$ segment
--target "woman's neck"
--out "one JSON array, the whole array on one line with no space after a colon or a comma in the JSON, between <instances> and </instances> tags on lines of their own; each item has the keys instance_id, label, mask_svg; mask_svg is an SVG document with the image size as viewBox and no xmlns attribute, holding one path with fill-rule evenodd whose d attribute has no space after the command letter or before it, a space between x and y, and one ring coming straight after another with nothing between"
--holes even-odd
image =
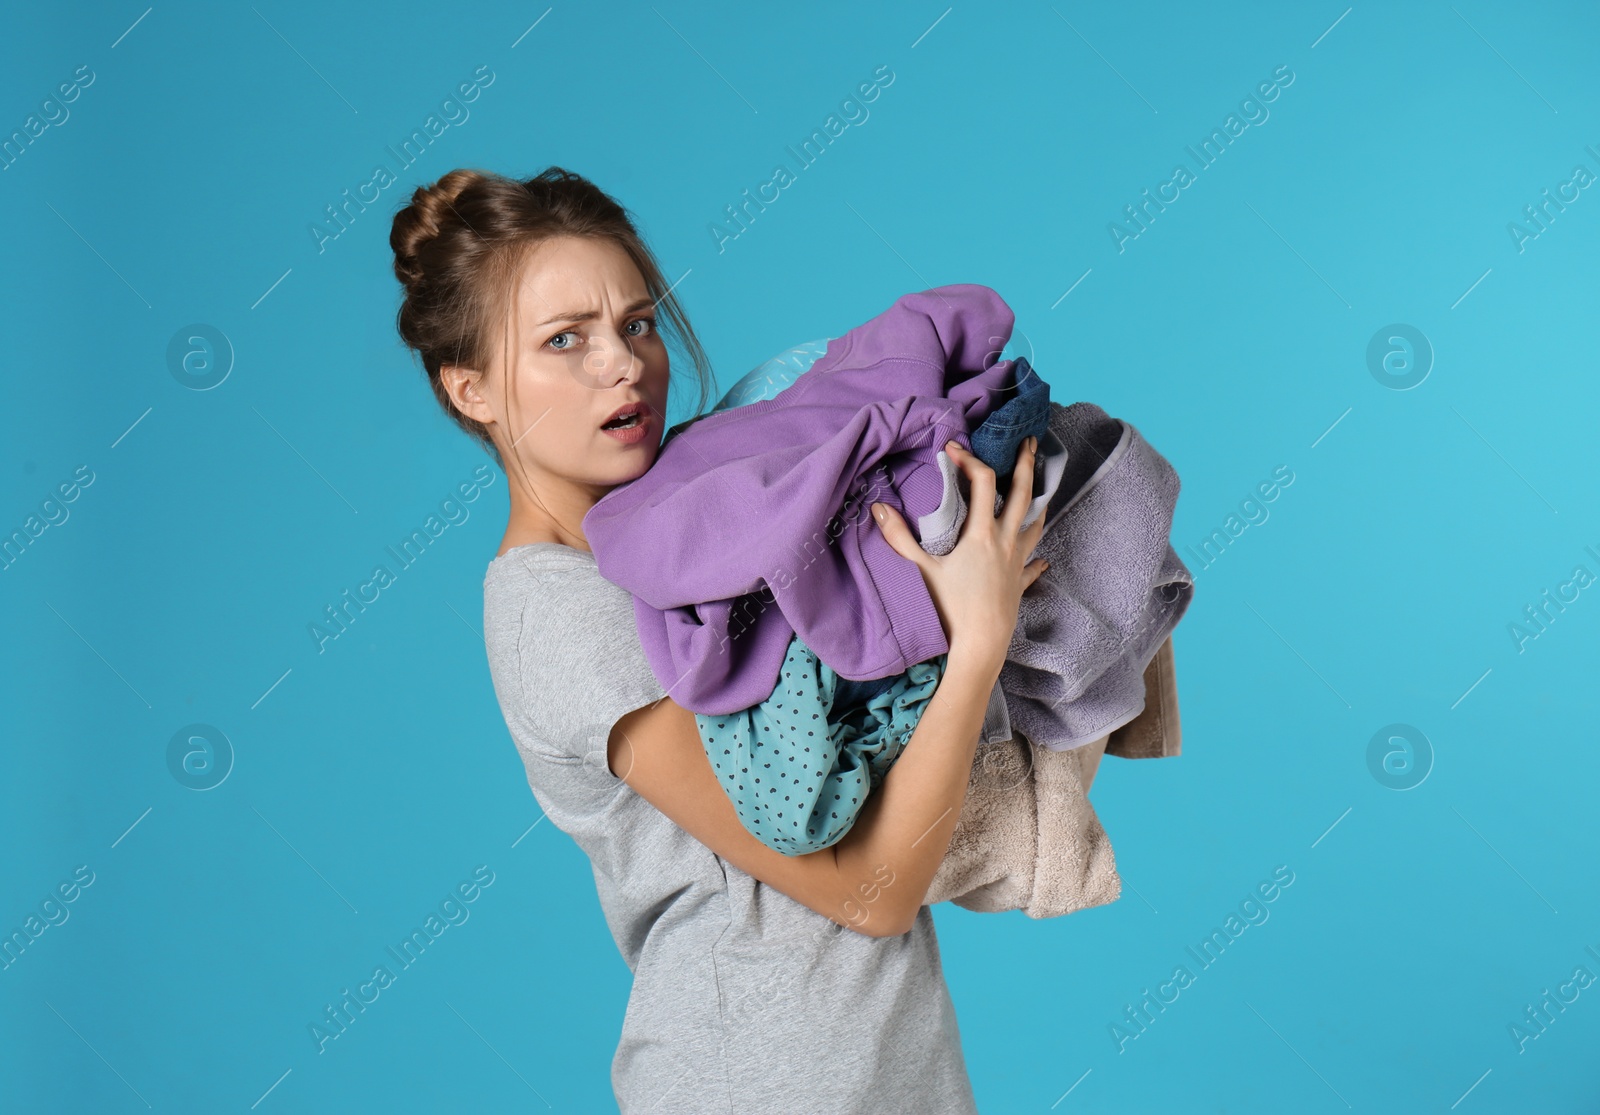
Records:
<instances>
[{"instance_id":1,"label":"woman's neck","mask_svg":"<svg viewBox=\"0 0 1600 1115\"><path fill-rule=\"evenodd\" d=\"M498 552L497 557L518 546L542 542L559 544L592 553L582 529L582 519L596 500L576 497L569 506L560 506L555 516L546 507L523 498L517 490L513 489L507 527Z\"/></svg>"},{"instance_id":2,"label":"woman's neck","mask_svg":"<svg viewBox=\"0 0 1600 1115\"><path fill-rule=\"evenodd\" d=\"M499 551L500 555L516 546L542 542L556 543L592 553L582 527L584 517L615 485L595 487L562 478L543 476L534 482L534 489L529 488L529 478L521 477L510 485L510 504L507 528Z\"/></svg>"},{"instance_id":3,"label":"woman's neck","mask_svg":"<svg viewBox=\"0 0 1600 1115\"><path fill-rule=\"evenodd\" d=\"M591 551L587 541L580 532L563 531L548 522L536 522L520 521L512 515L496 556L502 555L515 547L543 542L560 544L586 551Z\"/></svg>"}]
</instances>

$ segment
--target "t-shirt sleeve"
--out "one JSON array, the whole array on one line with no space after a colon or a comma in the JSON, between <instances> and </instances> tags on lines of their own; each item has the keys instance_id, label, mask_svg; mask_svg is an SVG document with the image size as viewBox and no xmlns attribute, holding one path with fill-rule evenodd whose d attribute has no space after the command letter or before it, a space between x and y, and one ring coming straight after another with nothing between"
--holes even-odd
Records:
<instances>
[{"instance_id":1,"label":"t-shirt sleeve","mask_svg":"<svg viewBox=\"0 0 1600 1115\"><path fill-rule=\"evenodd\" d=\"M611 728L623 715L666 696L646 660L638 636L631 594L604 579L592 565L581 560L525 572L511 583L509 592L486 609L486 636L495 686L508 726L520 749L548 762L584 764L610 779L605 755Z\"/></svg>"}]
</instances>

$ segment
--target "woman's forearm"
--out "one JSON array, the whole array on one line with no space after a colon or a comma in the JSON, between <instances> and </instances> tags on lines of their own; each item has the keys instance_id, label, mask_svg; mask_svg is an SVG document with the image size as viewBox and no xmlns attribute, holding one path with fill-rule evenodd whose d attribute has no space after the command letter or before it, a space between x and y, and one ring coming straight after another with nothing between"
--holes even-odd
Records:
<instances>
[{"instance_id":1,"label":"woman's forearm","mask_svg":"<svg viewBox=\"0 0 1600 1115\"><path fill-rule=\"evenodd\" d=\"M833 846L840 875L848 893L844 921L854 929L878 934L908 930L945 855L962 810L988 701L1000 668L986 656L968 657L953 646L946 661L946 668L909 741L862 808L847 835Z\"/></svg>"}]
</instances>

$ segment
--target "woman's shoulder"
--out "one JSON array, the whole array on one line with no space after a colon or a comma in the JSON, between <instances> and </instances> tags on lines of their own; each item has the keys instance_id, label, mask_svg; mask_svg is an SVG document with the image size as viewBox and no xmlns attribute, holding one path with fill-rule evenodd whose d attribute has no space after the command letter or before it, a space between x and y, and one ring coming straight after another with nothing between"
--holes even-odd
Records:
<instances>
[{"instance_id":1,"label":"woman's shoulder","mask_svg":"<svg viewBox=\"0 0 1600 1115\"><path fill-rule=\"evenodd\" d=\"M484 580L484 632L492 657L498 648L506 652L532 645L552 648L556 645L581 655L588 644L615 644L621 626L632 631L634 624L631 595L601 576L593 554L558 543L535 543L511 548L490 561Z\"/></svg>"},{"instance_id":2,"label":"woman's shoulder","mask_svg":"<svg viewBox=\"0 0 1600 1115\"><path fill-rule=\"evenodd\" d=\"M486 621L491 613L502 615L509 614L530 619L546 614L557 614L590 608L601 602L612 607L631 599L627 593L601 576L593 553L553 542L539 542L512 547L490 561L484 576Z\"/></svg>"},{"instance_id":3,"label":"woman's shoulder","mask_svg":"<svg viewBox=\"0 0 1600 1115\"><path fill-rule=\"evenodd\" d=\"M486 571L486 579L525 573L535 575L548 570L578 569L586 566L598 569L593 553L555 542L539 541L510 546L492 558Z\"/></svg>"},{"instance_id":4,"label":"woman's shoulder","mask_svg":"<svg viewBox=\"0 0 1600 1115\"><path fill-rule=\"evenodd\" d=\"M484 640L497 690L511 720L525 717L528 726L553 743L565 736L558 750L587 745L582 737L609 727L622 714L663 695L640 646L631 594L601 577L591 553L554 543L539 543L511 548L491 561L484 582Z\"/></svg>"}]
</instances>

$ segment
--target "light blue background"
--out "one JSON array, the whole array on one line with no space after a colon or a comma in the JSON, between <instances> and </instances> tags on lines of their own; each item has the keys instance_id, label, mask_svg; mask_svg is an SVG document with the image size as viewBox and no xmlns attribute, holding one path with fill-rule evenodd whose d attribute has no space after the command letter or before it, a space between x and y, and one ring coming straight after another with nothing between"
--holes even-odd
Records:
<instances>
[{"instance_id":1,"label":"light blue background","mask_svg":"<svg viewBox=\"0 0 1600 1115\"><path fill-rule=\"evenodd\" d=\"M1600 984L1588 989L1520 1052L1508 1026L1581 965L1600 975L1595 667L1600 588L1590 587L1520 652L1507 627L1582 565L1600 575L1595 388L1600 190L1587 189L1520 251L1507 226L1582 165L1600 175L1594 63L1600 21L1591 5L1098 5L721 7L575 4L525 7L259 3L8 8L0 129L9 134L82 64L96 80L0 177L7 378L0 529L9 534L81 465L96 479L0 578L5 630L0 928L14 930L81 863L96 879L0 978L0 1070L9 1109L30 1111L601 1110L630 978L601 919L587 859L540 815L494 699L481 642L481 577L505 526L503 476L322 654L307 628L486 459L444 419L395 330L388 220L412 189L461 164L526 176L554 163L585 173L635 211L718 367L720 387L787 345L844 332L910 291L958 281L993 285L1017 312L1015 341L1064 401L1088 399L1133 423L1183 477L1173 539L1196 575L1196 599L1175 637L1185 740L1177 760L1105 763L1092 791L1126 885L1117 904L1050 921L935 908L976 1095L984 1112L1591 1111L1600 1103ZM470 911L320 1055L307 1028L481 863L495 874ZM481 64L496 75L462 120L320 254L309 228ZM1271 909L1120 1053L1109 1028L1281 863L1295 875ZM1120 253L1108 228L1282 64L1295 74L1269 111ZM895 79L828 151L720 253L709 228L882 64ZM182 387L167 368L168 341L191 322L221 329L236 352L229 378L207 392ZM197 793L168 773L168 740L191 722L217 726L236 752L226 781ZM1368 340L1392 322L1421 329L1435 356L1419 387L1393 391L1368 371ZM1426 781L1399 792L1368 771L1368 741L1393 722L1419 729L1434 750ZM1190 553L1282 464L1296 479L1211 565Z\"/></svg>"}]
</instances>

